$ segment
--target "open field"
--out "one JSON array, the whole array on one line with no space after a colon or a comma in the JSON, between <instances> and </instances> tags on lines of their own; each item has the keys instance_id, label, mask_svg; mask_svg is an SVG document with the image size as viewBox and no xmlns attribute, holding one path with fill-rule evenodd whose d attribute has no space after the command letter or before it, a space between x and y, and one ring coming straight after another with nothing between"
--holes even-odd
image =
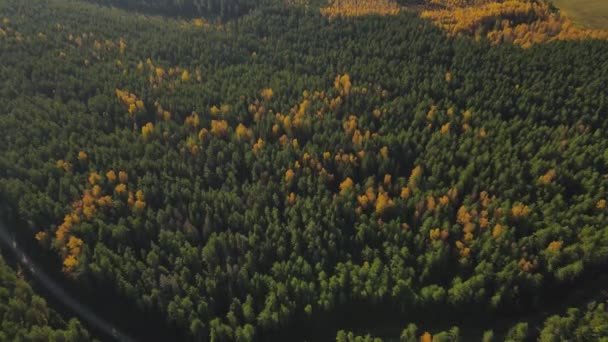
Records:
<instances>
[{"instance_id":1,"label":"open field","mask_svg":"<svg viewBox=\"0 0 608 342\"><path fill-rule=\"evenodd\" d=\"M604 0L554 0L555 5L563 11L567 13L573 21L585 27L597 29L608 29L608 1Z\"/></svg>"}]
</instances>

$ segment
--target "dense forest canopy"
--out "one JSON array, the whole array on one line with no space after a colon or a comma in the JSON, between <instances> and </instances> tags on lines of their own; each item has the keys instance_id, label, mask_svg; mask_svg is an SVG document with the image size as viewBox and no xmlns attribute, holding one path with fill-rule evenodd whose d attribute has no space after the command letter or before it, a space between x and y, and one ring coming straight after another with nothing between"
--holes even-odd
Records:
<instances>
[{"instance_id":1,"label":"dense forest canopy","mask_svg":"<svg viewBox=\"0 0 608 342\"><path fill-rule=\"evenodd\" d=\"M303 1L180 1L131 1L118 8L65 0L0 0L0 132L0 211L4 220L18 222L20 231L60 257L65 276L74 283L106 282L143 312L159 312L167 323L193 340L232 341L308 339L350 341L377 338L423 339L464 337L482 339L594 340L606 335L605 299L598 290L585 300L549 310L547 305L586 285L599 284L608 260L608 136L608 43L591 32L561 39L496 40L488 32L502 32L518 23L489 15L480 33L451 31L441 11L486 11L491 3L425 3L421 14L390 1L311 3ZM226 20L183 19L195 7L197 16L218 15ZM169 7L176 18L146 15L148 11L163 13ZM539 311L535 320L508 319ZM535 13L525 24L541 30ZM375 331L385 317L392 325Z\"/></svg>"},{"instance_id":2,"label":"dense forest canopy","mask_svg":"<svg viewBox=\"0 0 608 342\"><path fill-rule=\"evenodd\" d=\"M194 17L199 16L210 17L231 18L243 15L253 8L263 3L268 0L88 0L88 1L104 5L111 5L128 9L167 15L173 15L187 17Z\"/></svg>"}]
</instances>

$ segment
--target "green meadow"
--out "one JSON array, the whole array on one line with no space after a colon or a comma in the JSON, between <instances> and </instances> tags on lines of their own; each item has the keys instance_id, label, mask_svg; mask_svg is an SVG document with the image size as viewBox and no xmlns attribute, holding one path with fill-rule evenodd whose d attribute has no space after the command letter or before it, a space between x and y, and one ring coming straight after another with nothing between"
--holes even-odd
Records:
<instances>
[{"instance_id":1,"label":"green meadow","mask_svg":"<svg viewBox=\"0 0 608 342\"><path fill-rule=\"evenodd\" d=\"M604 0L553 0L554 4L569 15L571 19L582 26L597 29L608 29L608 1Z\"/></svg>"}]
</instances>

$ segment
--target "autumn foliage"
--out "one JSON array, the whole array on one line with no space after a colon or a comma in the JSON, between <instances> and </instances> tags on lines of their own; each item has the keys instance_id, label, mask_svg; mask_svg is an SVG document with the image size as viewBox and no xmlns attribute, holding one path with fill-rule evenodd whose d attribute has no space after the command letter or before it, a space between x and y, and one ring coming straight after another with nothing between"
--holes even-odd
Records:
<instances>
[{"instance_id":1,"label":"autumn foliage","mask_svg":"<svg viewBox=\"0 0 608 342\"><path fill-rule=\"evenodd\" d=\"M543 43L558 40L578 40L590 38L599 39L608 39L608 31L581 28L573 24L566 14L553 11L546 1L516 0L498 1L476 0L469 1L459 0L431 0L427 2L440 6L430 8L421 12L421 17L432 20L435 24L445 30L451 35L467 34L476 36L477 38L485 37L494 43L512 43L527 48L537 43Z\"/></svg>"},{"instance_id":2,"label":"autumn foliage","mask_svg":"<svg viewBox=\"0 0 608 342\"><path fill-rule=\"evenodd\" d=\"M389 0L332 0L329 6L321 9L321 14L330 18L339 17L354 17L370 15L397 15L400 11L400 7L395 1Z\"/></svg>"}]
</instances>

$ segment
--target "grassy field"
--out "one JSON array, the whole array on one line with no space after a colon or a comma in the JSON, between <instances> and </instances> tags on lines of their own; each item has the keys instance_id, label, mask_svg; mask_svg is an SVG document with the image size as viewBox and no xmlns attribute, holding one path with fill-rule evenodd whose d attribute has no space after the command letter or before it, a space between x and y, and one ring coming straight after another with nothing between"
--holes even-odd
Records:
<instances>
[{"instance_id":1,"label":"grassy field","mask_svg":"<svg viewBox=\"0 0 608 342\"><path fill-rule=\"evenodd\" d=\"M567 13L574 22L588 28L603 29L608 29L608 0L553 0L554 4L563 11Z\"/></svg>"}]
</instances>

